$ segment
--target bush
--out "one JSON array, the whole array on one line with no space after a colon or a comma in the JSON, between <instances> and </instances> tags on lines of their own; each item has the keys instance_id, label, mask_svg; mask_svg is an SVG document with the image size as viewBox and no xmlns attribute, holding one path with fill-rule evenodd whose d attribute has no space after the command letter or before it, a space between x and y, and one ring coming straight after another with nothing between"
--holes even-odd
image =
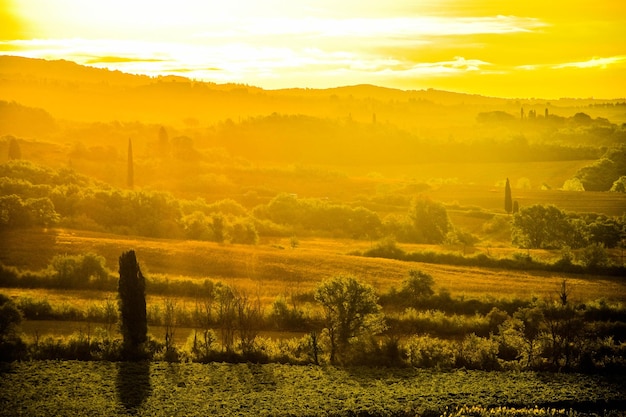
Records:
<instances>
[{"instance_id":1,"label":"bush","mask_svg":"<svg viewBox=\"0 0 626 417\"><path fill-rule=\"evenodd\" d=\"M58 255L53 258L50 264L50 268L53 280L59 288L84 288L93 287L99 289L114 289L114 280L110 277L110 273L106 267L106 262L103 257L92 253L88 253L84 255Z\"/></svg>"},{"instance_id":2,"label":"bush","mask_svg":"<svg viewBox=\"0 0 626 417\"><path fill-rule=\"evenodd\" d=\"M26 351L24 343L19 336L18 332L22 317L20 312L14 302L4 295L0 293L0 360L5 361L10 361L20 359L24 356Z\"/></svg>"},{"instance_id":3,"label":"bush","mask_svg":"<svg viewBox=\"0 0 626 417\"><path fill-rule=\"evenodd\" d=\"M463 339L458 346L458 350L456 354L455 363L456 367L463 367L468 369L491 370L497 370L501 369L498 359L499 346L498 342L492 339L482 338L474 334L470 334Z\"/></svg>"},{"instance_id":4,"label":"bush","mask_svg":"<svg viewBox=\"0 0 626 417\"><path fill-rule=\"evenodd\" d=\"M455 363L455 355L453 347L450 342L440 339L427 336L413 336L406 342L405 346L407 353L408 360L410 365L421 368L426 368L449 369L453 367Z\"/></svg>"},{"instance_id":5,"label":"bush","mask_svg":"<svg viewBox=\"0 0 626 417\"><path fill-rule=\"evenodd\" d=\"M35 300L29 297L20 297L17 302L17 305L26 319L33 320L47 320L54 319L55 317L51 306L47 299Z\"/></svg>"},{"instance_id":6,"label":"bush","mask_svg":"<svg viewBox=\"0 0 626 417\"><path fill-rule=\"evenodd\" d=\"M584 266L590 270L594 270L602 267L606 267L610 265L610 260L607 252L603 244L595 243L584 248L581 255L581 261Z\"/></svg>"},{"instance_id":7,"label":"bush","mask_svg":"<svg viewBox=\"0 0 626 417\"><path fill-rule=\"evenodd\" d=\"M388 237L380 241L373 247L367 250L363 254L363 256L370 257L378 257L390 259L403 259L406 254L402 249L397 246L396 241L392 238Z\"/></svg>"}]
</instances>

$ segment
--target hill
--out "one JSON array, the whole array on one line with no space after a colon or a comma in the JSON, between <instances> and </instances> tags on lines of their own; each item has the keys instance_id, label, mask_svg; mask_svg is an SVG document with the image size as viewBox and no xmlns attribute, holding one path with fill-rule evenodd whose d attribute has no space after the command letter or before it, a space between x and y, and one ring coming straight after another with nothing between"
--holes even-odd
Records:
<instances>
[{"instance_id":1,"label":"hill","mask_svg":"<svg viewBox=\"0 0 626 417\"><path fill-rule=\"evenodd\" d=\"M541 99L521 99L511 100L435 90L406 91L366 85L360 85L329 89L304 89L266 90L245 85L201 82L180 77L151 77L83 66L67 61L49 61L0 55L0 75L1 99L18 102L28 106L44 108L58 118L83 121L136 121L182 125L194 118L201 124L212 123L229 119L235 120L274 113L291 114L304 114L325 118L350 118L355 121L370 122L375 114L378 122L388 122L416 133L419 128L443 124L450 127L458 123L473 123L477 112L502 109L518 115L520 107L539 108L540 114L547 105L554 114L574 115L573 109L608 103L606 101L567 99L549 102ZM609 100L610 108L595 107L593 116L612 114L614 102ZM626 122L626 115L622 111L621 118Z\"/></svg>"}]
</instances>

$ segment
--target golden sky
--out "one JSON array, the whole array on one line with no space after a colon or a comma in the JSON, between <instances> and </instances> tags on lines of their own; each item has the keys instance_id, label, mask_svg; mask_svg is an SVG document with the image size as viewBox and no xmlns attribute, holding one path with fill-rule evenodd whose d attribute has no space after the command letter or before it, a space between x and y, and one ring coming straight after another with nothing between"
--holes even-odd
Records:
<instances>
[{"instance_id":1,"label":"golden sky","mask_svg":"<svg viewBox=\"0 0 626 417\"><path fill-rule=\"evenodd\" d=\"M575 97L626 98L626 1L616 0L514 0L391 0L387 1L341 0L110 0L0 0L0 54L72 60L82 64L150 75L173 74L215 82L236 82L268 88L302 87L321 88L365 83L404 89L432 88L503 97Z\"/></svg>"}]
</instances>

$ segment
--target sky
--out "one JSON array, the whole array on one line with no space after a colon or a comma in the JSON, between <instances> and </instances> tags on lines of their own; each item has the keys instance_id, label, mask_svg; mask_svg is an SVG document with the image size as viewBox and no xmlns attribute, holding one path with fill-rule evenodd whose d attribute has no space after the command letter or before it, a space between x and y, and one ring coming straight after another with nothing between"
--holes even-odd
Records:
<instances>
[{"instance_id":1,"label":"sky","mask_svg":"<svg viewBox=\"0 0 626 417\"><path fill-rule=\"evenodd\" d=\"M74 0L0 0L0 54L50 59L66 59L85 65L151 75L176 75L219 83L233 82L271 89L298 87L307 88L326 88L346 85L371 84L407 90L430 88L500 97L531 98L590 97L610 99L626 97L626 1L612 0L424 0L365 1L361 0Z\"/></svg>"}]
</instances>

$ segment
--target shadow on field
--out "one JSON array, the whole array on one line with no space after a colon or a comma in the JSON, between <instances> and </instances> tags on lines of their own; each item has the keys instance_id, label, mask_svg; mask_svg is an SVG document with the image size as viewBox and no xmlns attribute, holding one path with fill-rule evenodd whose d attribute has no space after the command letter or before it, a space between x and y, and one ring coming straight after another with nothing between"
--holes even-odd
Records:
<instances>
[{"instance_id":1,"label":"shadow on field","mask_svg":"<svg viewBox=\"0 0 626 417\"><path fill-rule=\"evenodd\" d=\"M147 361L139 362L119 362L117 365L116 389L118 400L123 407L129 412L135 414L138 410L150 395L152 390L150 379L150 363Z\"/></svg>"}]
</instances>

